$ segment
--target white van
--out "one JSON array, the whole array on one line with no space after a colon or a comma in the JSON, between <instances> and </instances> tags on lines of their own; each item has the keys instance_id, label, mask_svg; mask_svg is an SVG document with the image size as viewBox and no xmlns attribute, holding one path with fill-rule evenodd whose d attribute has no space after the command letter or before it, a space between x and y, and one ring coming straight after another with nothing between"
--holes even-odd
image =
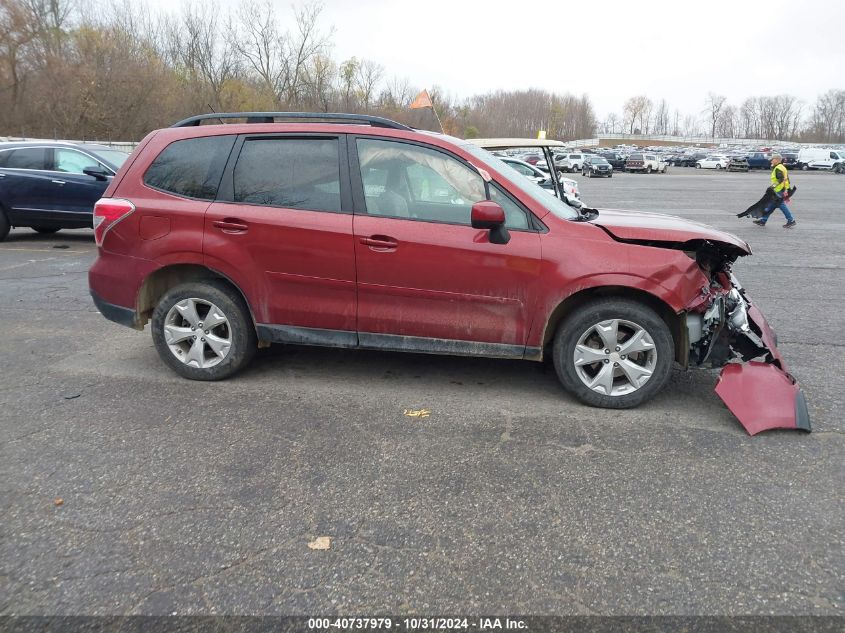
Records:
<instances>
[{"instance_id":1,"label":"white van","mask_svg":"<svg viewBox=\"0 0 845 633\"><path fill-rule=\"evenodd\" d=\"M845 151L820 148L804 148L799 151L797 159L798 165L802 170L814 169L833 170L839 173L845 170Z\"/></svg>"}]
</instances>

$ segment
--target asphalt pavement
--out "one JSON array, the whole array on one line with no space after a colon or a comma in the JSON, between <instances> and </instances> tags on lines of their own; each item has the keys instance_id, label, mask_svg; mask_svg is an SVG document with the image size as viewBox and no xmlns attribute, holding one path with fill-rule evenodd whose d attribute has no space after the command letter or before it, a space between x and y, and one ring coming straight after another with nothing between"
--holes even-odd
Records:
<instances>
[{"instance_id":1,"label":"asphalt pavement","mask_svg":"<svg viewBox=\"0 0 845 633\"><path fill-rule=\"evenodd\" d=\"M678 168L665 175L618 174L612 179L578 179L583 197L591 206L656 210L712 224L749 239L755 254L738 262L734 270L779 335L781 350L806 391L814 432L772 431L750 438L714 393L716 371L675 372L664 393L635 411L588 409L563 392L550 364L297 347L272 347L236 378L218 383L191 383L167 371L156 355L150 335L114 325L98 314L88 295L86 273L96 254L91 231L65 231L45 237L24 228L12 231L0 254L0 614L401 614L405 613L614 614L789 614L842 615L845 604L843 386L845 382L845 177L821 173L795 173L797 229L783 230L778 216L763 230L735 217L766 188L768 173L724 174ZM329 537L329 549L311 549L318 537ZM428 417L404 414L429 409Z\"/></svg>"}]
</instances>

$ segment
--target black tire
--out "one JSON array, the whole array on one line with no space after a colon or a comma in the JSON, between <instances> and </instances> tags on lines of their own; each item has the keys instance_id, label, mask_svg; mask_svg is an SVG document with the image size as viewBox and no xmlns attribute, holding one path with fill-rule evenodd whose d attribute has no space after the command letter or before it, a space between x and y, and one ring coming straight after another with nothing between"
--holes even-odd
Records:
<instances>
[{"instance_id":1,"label":"black tire","mask_svg":"<svg viewBox=\"0 0 845 633\"><path fill-rule=\"evenodd\" d=\"M613 175L611 172L609 175L608 173L608 178L612 178L613 176Z\"/></svg>"},{"instance_id":2,"label":"black tire","mask_svg":"<svg viewBox=\"0 0 845 633\"><path fill-rule=\"evenodd\" d=\"M724 168L720 165L722 164L717 164L716 168L717 170L721 170Z\"/></svg>"},{"instance_id":3,"label":"black tire","mask_svg":"<svg viewBox=\"0 0 845 633\"><path fill-rule=\"evenodd\" d=\"M172 288L161 298L152 315L152 334L154 343L160 357L170 368L183 377L194 380L207 381L221 380L234 374L248 364L254 355L257 347L257 339L254 325L250 313L241 296L228 285L220 281L210 280L185 283ZM190 297L211 303L220 309L228 320L226 327L231 344L227 353L223 360L208 368L191 367L178 359L165 340L164 331L167 316L173 306Z\"/></svg>"},{"instance_id":4,"label":"black tire","mask_svg":"<svg viewBox=\"0 0 845 633\"><path fill-rule=\"evenodd\" d=\"M0 242L4 241L8 235L11 227L8 219L2 207L0 207Z\"/></svg>"},{"instance_id":5,"label":"black tire","mask_svg":"<svg viewBox=\"0 0 845 633\"><path fill-rule=\"evenodd\" d=\"M701 169L701 165L700 164L696 164L696 168L699 169Z\"/></svg>"},{"instance_id":6,"label":"black tire","mask_svg":"<svg viewBox=\"0 0 845 633\"><path fill-rule=\"evenodd\" d=\"M564 388L582 402L595 407L618 409L635 407L656 395L664 386L670 375L674 357L674 342L668 326L659 315L646 305L633 300L605 298L584 305L561 323L556 334L553 351L555 369ZM646 331L654 343L656 357L652 375L642 386L630 393L615 396L598 393L586 385L577 374L573 357L579 338L595 325L611 319L620 319L634 323Z\"/></svg>"},{"instance_id":7,"label":"black tire","mask_svg":"<svg viewBox=\"0 0 845 633\"><path fill-rule=\"evenodd\" d=\"M808 171L809 169L809 168L808 164L803 164L802 163L801 168L804 171Z\"/></svg>"},{"instance_id":8,"label":"black tire","mask_svg":"<svg viewBox=\"0 0 845 633\"><path fill-rule=\"evenodd\" d=\"M652 172L652 168L649 164L649 166L647 166L646 170L645 170L647 174L651 174Z\"/></svg>"},{"instance_id":9,"label":"black tire","mask_svg":"<svg viewBox=\"0 0 845 633\"><path fill-rule=\"evenodd\" d=\"M46 235L53 234L59 231L60 229L56 227L50 227L36 226L32 229L40 234L44 234Z\"/></svg>"}]
</instances>

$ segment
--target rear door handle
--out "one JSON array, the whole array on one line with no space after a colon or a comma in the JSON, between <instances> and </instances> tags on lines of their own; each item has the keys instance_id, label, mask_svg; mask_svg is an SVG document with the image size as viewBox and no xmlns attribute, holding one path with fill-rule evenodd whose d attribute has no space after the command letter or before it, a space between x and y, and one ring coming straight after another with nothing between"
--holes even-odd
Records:
<instances>
[{"instance_id":1,"label":"rear door handle","mask_svg":"<svg viewBox=\"0 0 845 633\"><path fill-rule=\"evenodd\" d=\"M54 179L53 178L52 183L59 185L63 185L66 184L66 181Z\"/></svg>"},{"instance_id":2,"label":"rear door handle","mask_svg":"<svg viewBox=\"0 0 845 633\"><path fill-rule=\"evenodd\" d=\"M360 243L369 246L371 249L385 251L394 250L398 247L398 243L394 238L381 235L375 235L373 236L360 238Z\"/></svg>"},{"instance_id":3,"label":"rear door handle","mask_svg":"<svg viewBox=\"0 0 845 633\"><path fill-rule=\"evenodd\" d=\"M223 232L233 234L247 232L248 228L247 224L241 220L236 218L225 218L222 220L213 221L213 226L222 230Z\"/></svg>"}]
</instances>

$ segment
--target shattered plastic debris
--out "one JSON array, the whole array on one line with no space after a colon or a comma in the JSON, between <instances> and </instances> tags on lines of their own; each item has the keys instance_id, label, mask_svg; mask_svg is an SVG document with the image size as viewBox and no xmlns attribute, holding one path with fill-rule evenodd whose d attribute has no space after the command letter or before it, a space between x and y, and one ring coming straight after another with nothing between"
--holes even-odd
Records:
<instances>
[{"instance_id":1,"label":"shattered plastic debris","mask_svg":"<svg viewBox=\"0 0 845 633\"><path fill-rule=\"evenodd\" d=\"M431 411L427 409L405 409L403 412L404 415L409 417L426 418L430 417Z\"/></svg>"},{"instance_id":2,"label":"shattered plastic debris","mask_svg":"<svg viewBox=\"0 0 845 633\"><path fill-rule=\"evenodd\" d=\"M316 538L307 544L307 547L312 550L329 550L331 546L331 537L325 536L316 537Z\"/></svg>"}]
</instances>

